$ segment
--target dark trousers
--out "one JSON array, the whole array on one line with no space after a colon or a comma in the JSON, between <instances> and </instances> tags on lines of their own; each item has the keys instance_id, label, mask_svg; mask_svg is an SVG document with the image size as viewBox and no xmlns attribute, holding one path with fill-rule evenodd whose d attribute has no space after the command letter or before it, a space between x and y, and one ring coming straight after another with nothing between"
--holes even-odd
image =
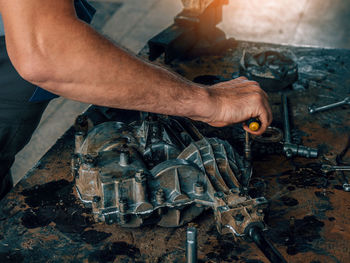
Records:
<instances>
[{"instance_id":1,"label":"dark trousers","mask_svg":"<svg viewBox=\"0 0 350 263\"><path fill-rule=\"evenodd\" d=\"M10 173L10 169L15 159L15 155L28 143L34 131L39 123L41 116L49 101L32 103L34 102L28 102L36 87L30 83L21 78L12 65L7 54L4 37L0 37L0 200L12 187L12 179Z\"/></svg>"}]
</instances>

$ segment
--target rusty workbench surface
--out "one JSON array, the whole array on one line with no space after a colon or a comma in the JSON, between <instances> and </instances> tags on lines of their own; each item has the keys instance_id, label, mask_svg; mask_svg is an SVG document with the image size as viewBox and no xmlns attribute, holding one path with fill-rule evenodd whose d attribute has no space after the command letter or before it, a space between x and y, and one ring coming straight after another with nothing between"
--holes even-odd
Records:
<instances>
[{"instance_id":1,"label":"rusty workbench surface","mask_svg":"<svg viewBox=\"0 0 350 263\"><path fill-rule=\"evenodd\" d=\"M107 225L103 223L94 223L88 209L83 207L77 198L70 170L70 161L73 148L73 128L66 132L40 161L0 204L0 262L184 262L186 226L174 229L149 226L138 229L124 229L116 225ZM324 175L312 169L322 159L310 160L299 158L289 160L282 156L266 154L255 158L254 165L255 171L253 181L254 189L270 200L270 213L268 219L269 230L266 235L289 262L350 262L350 194L341 190L339 182L334 174ZM235 48L220 56L210 56L174 62L168 66L191 80L196 76L205 74L218 75L229 78L238 71L237 64L243 49L266 49L293 50L299 65L299 75L305 88L288 91L293 117L293 125L305 145L314 147L319 146L323 155L331 157L343 150L350 132L349 107L342 107L312 116L307 114L307 106L313 103L320 105L331 102L350 94L350 50L333 50L299 47L288 47L257 43L237 42ZM235 241L230 235L219 236L215 228L214 219L211 211L207 211L193 222L198 228L198 246L200 262L268 262L255 245L242 240ZM275 119L274 125L281 125L280 103L279 94L270 94ZM218 136L225 134L225 130L207 128L207 134ZM289 222L291 216L296 217L292 240ZM85 114L98 115L98 111L93 107Z\"/></svg>"}]
</instances>

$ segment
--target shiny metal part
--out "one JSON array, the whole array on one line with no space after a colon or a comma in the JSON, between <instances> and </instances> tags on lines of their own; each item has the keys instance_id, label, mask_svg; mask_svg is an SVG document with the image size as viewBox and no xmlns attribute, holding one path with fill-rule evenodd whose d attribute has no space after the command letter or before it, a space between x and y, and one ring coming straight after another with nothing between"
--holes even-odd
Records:
<instances>
[{"instance_id":1,"label":"shiny metal part","mask_svg":"<svg viewBox=\"0 0 350 263\"><path fill-rule=\"evenodd\" d=\"M138 121L128 124L117 122L107 122L100 124L93 128L84 136L78 131L76 138L76 145L72 163L72 172L75 177L77 190L81 199L85 203L90 203L96 220L108 222L108 224L117 223L125 227L137 227L148 224L155 224L166 227L177 227L189 222L199 215L207 208L213 209L216 218L217 228L220 233L234 233L238 236L243 236L247 234L247 229L253 225L264 229L264 212L267 207L267 200L263 197L254 199L241 192L245 171L244 159L228 143L217 138L205 138L190 121L180 118L157 115L148 115Z\"/></svg>"},{"instance_id":2,"label":"shiny metal part","mask_svg":"<svg viewBox=\"0 0 350 263\"><path fill-rule=\"evenodd\" d=\"M347 97L341 101L337 102L327 105L318 107L310 106L308 109L310 114L313 114L317 112L323 111L337 107L344 105L350 105L350 97Z\"/></svg>"},{"instance_id":3,"label":"shiny metal part","mask_svg":"<svg viewBox=\"0 0 350 263\"><path fill-rule=\"evenodd\" d=\"M321 170L324 172L339 171L350 171L350 166L346 166L332 165L324 164L321 166Z\"/></svg>"},{"instance_id":4,"label":"shiny metal part","mask_svg":"<svg viewBox=\"0 0 350 263\"><path fill-rule=\"evenodd\" d=\"M189 263L197 263L197 229L194 227L189 227L188 229L187 227L186 238L186 262Z\"/></svg>"},{"instance_id":5,"label":"shiny metal part","mask_svg":"<svg viewBox=\"0 0 350 263\"><path fill-rule=\"evenodd\" d=\"M350 166L342 165L338 165L322 164L321 169L322 172L327 173L332 172L336 172L337 175L342 185L344 191L349 192L350 192L350 184L348 178L344 172L345 171L350 171Z\"/></svg>"},{"instance_id":6,"label":"shiny metal part","mask_svg":"<svg viewBox=\"0 0 350 263\"><path fill-rule=\"evenodd\" d=\"M350 192L350 184L348 183L344 183L342 186L344 191L349 192Z\"/></svg>"},{"instance_id":7,"label":"shiny metal part","mask_svg":"<svg viewBox=\"0 0 350 263\"><path fill-rule=\"evenodd\" d=\"M304 157L309 158L317 158L318 156L318 151L319 150L308 147L302 145L298 145L293 143L291 138L291 134L289 118L288 107L288 102L287 97L284 93L281 97L283 110L284 133L284 139L283 150L286 156L289 158L296 156Z\"/></svg>"}]
</instances>

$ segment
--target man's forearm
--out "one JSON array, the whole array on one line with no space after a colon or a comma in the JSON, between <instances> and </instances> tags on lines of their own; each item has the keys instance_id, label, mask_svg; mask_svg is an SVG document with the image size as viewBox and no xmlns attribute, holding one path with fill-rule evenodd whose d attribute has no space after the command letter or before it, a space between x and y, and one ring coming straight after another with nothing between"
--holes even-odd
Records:
<instances>
[{"instance_id":1,"label":"man's forearm","mask_svg":"<svg viewBox=\"0 0 350 263\"><path fill-rule=\"evenodd\" d=\"M207 90L184 80L162 68L148 63L139 59L118 47L97 33L88 25L67 14L62 14L62 17L48 17L31 21L36 26L26 30L32 31L29 37L26 32L22 37L31 41L28 53L23 56L27 61L19 58L18 68L23 77L37 85L54 93L71 99L105 106L146 111L192 117L196 118L196 105L199 100L208 100L209 96ZM15 41L16 35L10 35L8 42L10 56L16 62L18 49L11 50L12 45L11 41Z\"/></svg>"},{"instance_id":2,"label":"man's forearm","mask_svg":"<svg viewBox=\"0 0 350 263\"><path fill-rule=\"evenodd\" d=\"M196 105L199 99L208 101L209 95L206 89L193 84L158 66L146 62L127 52L96 33L89 26L77 21L69 28L70 38L52 48L50 59L41 60L54 62L43 67L55 69L41 75L46 76L43 80L39 75L31 80L39 86L62 96L72 99L104 106L162 113L173 115L188 116L196 114Z\"/></svg>"}]
</instances>

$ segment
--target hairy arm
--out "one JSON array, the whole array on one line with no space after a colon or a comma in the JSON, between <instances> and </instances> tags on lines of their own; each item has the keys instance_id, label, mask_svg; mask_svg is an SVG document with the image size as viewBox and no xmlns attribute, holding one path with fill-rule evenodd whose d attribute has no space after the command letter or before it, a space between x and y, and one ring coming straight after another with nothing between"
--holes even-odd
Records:
<instances>
[{"instance_id":1,"label":"hairy arm","mask_svg":"<svg viewBox=\"0 0 350 263\"><path fill-rule=\"evenodd\" d=\"M25 79L47 90L70 99L104 106L153 112L171 115L185 116L193 119L207 122L213 125L220 126L245 120L251 117L259 116L263 123L263 131L271 120L266 96L256 83L241 79L222 84L218 87L204 87L190 82L160 67L144 61L125 51L97 33L88 25L76 18L73 0L0 0L0 11L4 20L7 48L10 58L20 75ZM240 101L245 102L253 99L260 106L242 112L239 105Z\"/></svg>"}]
</instances>

